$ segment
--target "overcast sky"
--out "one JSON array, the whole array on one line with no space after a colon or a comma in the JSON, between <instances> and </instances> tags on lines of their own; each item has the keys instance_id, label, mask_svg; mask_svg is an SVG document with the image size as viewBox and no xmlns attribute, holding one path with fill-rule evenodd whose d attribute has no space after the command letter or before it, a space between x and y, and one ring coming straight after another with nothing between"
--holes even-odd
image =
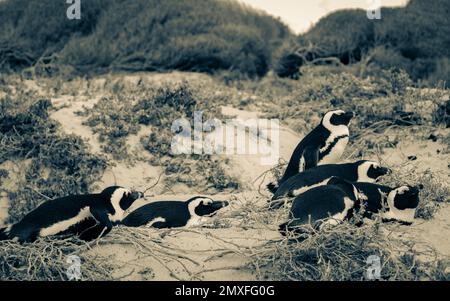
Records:
<instances>
[{"instance_id":1,"label":"overcast sky","mask_svg":"<svg viewBox=\"0 0 450 301\"><path fill-rule=\"evenodd\" d=\"M273 15L281 18L294 32L299 33L306 31L316 22L322 17L333 11L346 8L359 8L368 9L371 7L371 3L380 3L380 6L404 6L409 0L238 0L249 5L263 10Z\"/></svg>"}]
</instances>

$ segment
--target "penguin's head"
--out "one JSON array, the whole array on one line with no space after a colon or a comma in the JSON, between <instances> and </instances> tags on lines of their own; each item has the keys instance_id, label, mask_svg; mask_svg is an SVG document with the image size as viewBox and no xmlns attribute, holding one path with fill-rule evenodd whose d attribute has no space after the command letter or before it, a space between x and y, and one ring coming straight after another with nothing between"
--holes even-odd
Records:
<instances>
[{"instance_id":1,"label":"penguin's head","mask_svg":"<svg viewBox=\"0 0 450 301\"><path fill-rule=\"evenodd\" d=\"M367 182L371 183L376 181L379 177L389 174L391 171L389 168L381 166L378 162L372 161L363 160L357 162L358 170L358 182Z\"/></svg>"},{"instance_id":2,"label":"penguin's head","mask_svg":"<svg viewBox=\"0 0 450 301\"><path fill-rule=\"evenodd\" d=\"M414 186L404 185L394 189L388 194L387 199L387 203L388 207L383 217L390 220L395 220L406 223L413 223L416 209L419 203L419 196L420 190L424 187L420 185L413 187Z\"/></svg>"},{"instance_id":3,"label":"penguin's head","mask_svg":"<svg viewBox=\"0 0 450 301\"><path fill-rule=\"evenodd\" d=\"M210 198L201 196L197 196L192 198L188 200L188 206L191 216L195 215L198 216L212 216L216 214L219 209L229 206L229 201L215 201Z\"/></svg>"},{"instance_id":4,"label":"penguin's head","mask_svg":"<svg viewBox=\"0 0 450 301\"><path fill-rule=\"evenodd\" d=\"M336 110L332 111L326 112L322 120L322 125L329 129L329 130L335 127L344 126L348 126L350 122L354 115L352 112L346 112L342 110Z\"/></svg>"},{"instance_id":5,"label":"penguin's head","mask_svg":"<svg viewBox=\"0 0 450 301\"><path fill-rule=\"evenodd\" d=\"M112 186L102 190L101 194L105 199L110 200L115 210L124 211L131 207L134 202L144 196L142 192L132 191L123 187L117 186Z\"/></svg>"}]
</instances>

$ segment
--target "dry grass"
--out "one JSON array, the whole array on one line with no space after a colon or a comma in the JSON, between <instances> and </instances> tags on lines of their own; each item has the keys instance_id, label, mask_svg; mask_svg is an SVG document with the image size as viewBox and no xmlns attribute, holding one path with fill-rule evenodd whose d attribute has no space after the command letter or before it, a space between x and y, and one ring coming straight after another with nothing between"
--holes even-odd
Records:
<instances>
[{"instance_id":1,"label":"dry grass","mask_svg":"<svg viewBox=\"0 0 450 301\"><path fill-rule=\"evenodd\" d=\"M48 238L38 240L31 244L20 244L10 241L0 241L0 280L27 281L43 281L68 280L67 271L70 266L69 256L74 255L78 256L81 260L81 280L112 280L111 273L113 269L111 262L107 262L107 258L95 257L86 253L92 246L73 239Z\"/></svg>"},{"instance_id":2,"label":"dry grass","mask_svg":"<svg viewBox=\"0 0 450 301\"><path fill-rule=\"evenodd\" d=\"M421 255L435 255L431 249L427 254L415 252L412 245L407 245L403 242L389 238L380 231L380 224L376 223L358 228L348 223L344 223L336 227L322 230L318 232L306 225L305 230L312 234L305 240L298 242L292 237L270 241L254 250L253 254L249 255L252 264L257 271L261 271L259 275L260 279L281 280L324 281L367 280L366 274L368 269L371 265L367 263L369 256L375 255L381 259L381 280L427 280L449 279L449 274L445 272L445 265L443 261L423 262L418 259Z\"/></svg>"}]
</instances>

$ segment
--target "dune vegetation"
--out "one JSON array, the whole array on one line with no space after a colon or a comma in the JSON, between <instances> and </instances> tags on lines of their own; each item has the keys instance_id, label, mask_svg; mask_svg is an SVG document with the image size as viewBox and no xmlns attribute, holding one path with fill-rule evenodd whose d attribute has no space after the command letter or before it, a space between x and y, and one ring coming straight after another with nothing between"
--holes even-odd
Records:
<instances>
[{"instance_id":1,"label":"dune vegetation","mask_svg":"<svg viewBox=\"0 0 450 301\"><path fill-rule=\"evenodd\" d=\"M67 280L67 256L78 255L83 264L83 280L217 279L217 275L234 279L257 280L366 280L367 258L375 254L382 262L381 280L449 280L448 219L449 198L448 171L450 160L450 94L447 85L449 60L448 1L411 0L405 8L382 9L383 20L370 21L362 10L343 10L325 17L306 33L296 36L278 19L232 1L210 0L83 0L83 19L67 21L65 1L43 0L7 0L0 3L0 208L7 199L7 223L15 222L40 203L64 195L99 191L102 186L119 184L146 191L147 198L171 196L184 199L201 193L230 201L231 206L198 228L163 230L117 227L105 238L89 243L55 237L23 245L10 241L0 241L0 280ZM263 189L270 179L280 174L297 142L318 123L323 113L338 108L356 113L350 127L351 138L343 160L374 159L395 171L381 180L388 186L422 184L421 201L416 214L418 222L409 227L374 219L358 227L349 222L315 233L300 243L279 235L278 226L286 220L288 207L276 212L267 211L268 192ZM222 119L249 116L280 120L282 128L282 147L285 152L276 166L261 166L259 158L244 156L173 154L170 148L173 122L182 117L192 122L194 111L203 111L205 119L212 117Z\"/></svg>"}]
</instances>

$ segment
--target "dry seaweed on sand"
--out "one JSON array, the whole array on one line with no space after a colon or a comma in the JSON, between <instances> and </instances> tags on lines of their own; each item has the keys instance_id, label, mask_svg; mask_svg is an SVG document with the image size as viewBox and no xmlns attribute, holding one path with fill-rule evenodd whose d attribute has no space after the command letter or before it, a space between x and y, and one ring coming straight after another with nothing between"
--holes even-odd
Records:
<instances>
[{"instance_id":1,"label":"dry seaweed on sand","mask_svg":"<svg viewBox=\"0 0 450 301\"><path fill-rule=\"evenodd\" d=\"M380 280L416 280L433 279L437 274L444 278L448 276L443 268L443 261L423 262L418 259L421 254L414 250L412 246L408 246L381 233L379 224L365 225L359 228L347 223L343 223L335 227L322 229L318 232L305 225L305 231L315 233L299 243L288 236L279 240L274 240L255 248L254 253L248 256L252 265L256 270L260 271L259 278L274 280L300 280L304 281L333 280L368 280L367 272L371 265L368 261L370 256L377 256L380 260Z\"/></svg>"},{"instance_id":2,"label":"dry seaweed on sand","mask_svg":"<svg viewBox=\"0 0 450 301\"><path fill-rule=\"evenodd\" d=\"M33 243L21 244L11 241L0 241L0 280L41 281L70 280L69 275L66 273L71 266L70 256L74 255L79 257L81 266L80 280L112 280L111 272L114 268L109 261L105 258L88 254L87 252L90 248L89 244L73 239L63 239L55 237L40 239Z\"/></svg>"},{"instance_id":3,"label":"dry seaweed on sand","mask_svg":"<svg viewBox=\"0 0 450 301\"><path fill-rule=\"evenodd\" d=\"M399 166L393 167L393 171L390 175L383 177L383 184L392 187L396 187L404 185L423 185L419 195L420 201L417 208L415 217L427 220L432 219L435 214L442 205L450 202L450 186L445 181L443 177L438 175L430 170L429 169L422 173L415 172L417 166L413 163L408 161Z\"/></svg>"}]
</instances>

